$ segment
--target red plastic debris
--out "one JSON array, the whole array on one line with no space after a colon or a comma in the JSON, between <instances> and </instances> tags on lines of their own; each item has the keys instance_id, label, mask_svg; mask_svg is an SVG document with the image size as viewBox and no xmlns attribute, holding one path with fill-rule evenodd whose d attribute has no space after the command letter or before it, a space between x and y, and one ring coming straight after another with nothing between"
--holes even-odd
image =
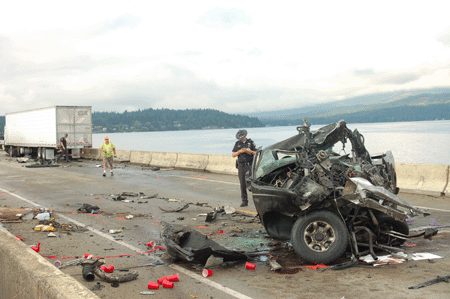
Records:
<instances>
[{"instance_id":1,"label":"red plastic debris","mask_svg":"<svg viewBox=\"0 0 450 299\"><path fill-rule=\"evenodd\" d=\"M40 247L41 243L38 243L37 246L31 246L31 249L38 253L40 252Z\"/></svg>"},{"instance_id":2,"label":"red plastic debris","mask_svg":"<svg viewBox=\"0 0 450 299\"><path fill-rule=\"evenodd\" d=\"M175 282L179 281L179 277L178 273L173 275L172 275L168 277L168 280L171 282Z\"/></svg>"},{"instance_id":3,"label":"red plastic debris","mask_svg":"<svg viewBox=\"0 0 450 299\"><path fill-rule=\"evenodd\" d=\"M21 241L22 241L24 240L20 237L16 235L17 238Z\"/></svg>"},{"instance_id":4,"label":"red plastic debris","mask_svg":"<svg viewBox=\"0 0 450 299\"><path fill-rule=\"evenodd\" d=\"M325 268L330 267L322 264L318 264L316 265L305 265L305 266L314 270L316 270L318 268Z\"/></svg>"},{"instance_id":5,"label":"red plastic debris","mask_svg":"<svg viewBox=\"0 0 450 299\"><path fill-rule=\"evenodd\" d=\"M159 284L151 281L149 281L148 285L148 289L159 289Z\"/></svg>"},{"instance_id":6,"label":"red plastic debris","mask_svg":"<svg viewBox=\"0 0 450 299\"><path fill-rule=\"evenodd\" d=\"M162 286L165 288L172 288L174 287L174 283L167 280L165 280L162 282Z\"/></svg>"},{"instance_id":7,"label":"red plastic debris","mask_svg":"<svg viewBox=\"0 0 450 299\"><path fill-rule=\"evenodd\" d=\"M157 281L158 284L162 284L164 280L168 280L168 278L169 277L166 276L162 277L159 279Z\"/></svg>"}]
</instances>

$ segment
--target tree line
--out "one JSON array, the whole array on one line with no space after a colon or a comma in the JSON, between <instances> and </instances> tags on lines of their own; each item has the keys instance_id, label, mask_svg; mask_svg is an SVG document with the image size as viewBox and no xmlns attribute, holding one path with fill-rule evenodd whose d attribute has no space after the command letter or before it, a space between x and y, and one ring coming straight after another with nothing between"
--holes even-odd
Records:
<instances>
[{"instance_id":1,"label":"tree line","mask_svg":"<svg viewBox=\"0 0 450 299\"><path fill-rule=\"evenodd\" d=\"M154 109L151 108L147 109L121 113L113 112L93 112L92 117L94 132L100 131L105 132L130 132L157 131L190 130L207 129L260 127L265 126L258 118L227 113L212 109L191 109L183 110L161 109Z\"/></svg>"}]
</instances>

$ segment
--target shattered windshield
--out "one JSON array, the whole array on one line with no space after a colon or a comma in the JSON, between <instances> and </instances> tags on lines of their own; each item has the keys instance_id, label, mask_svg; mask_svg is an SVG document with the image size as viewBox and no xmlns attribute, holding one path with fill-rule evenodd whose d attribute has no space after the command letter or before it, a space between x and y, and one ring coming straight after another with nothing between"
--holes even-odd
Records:
<instances>
[{"instance_id":1,"label":"shattered windshield","mask_svg":"<svg viewBox=\"0 0 450 299\"><path fill-rule=\"evenodd\" d=\"M260 178L276 169L286 165L288 165L296 162L296 158L295 153L291 152L287 152L271 150L266 151L262 151L260 156L260 160L255 173L255 177L256 179Z\"/></svg>"}]
</instances>

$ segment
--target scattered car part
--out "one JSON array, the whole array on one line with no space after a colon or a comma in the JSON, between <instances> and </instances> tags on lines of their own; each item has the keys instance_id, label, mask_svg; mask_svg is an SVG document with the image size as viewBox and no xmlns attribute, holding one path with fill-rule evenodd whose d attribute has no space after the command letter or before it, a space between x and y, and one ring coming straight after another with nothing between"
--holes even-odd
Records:
<instances>
[{"instance_id":1,"label":"scattered car part","mask_svg":"<svg viewBox=\"0 0 450 299\"><path fill-rule=\"evenodd\" d=\"M216 219L217 213L217 212L215 209L214 211L207 213L205 221L208 222L212 222Z\"/></svg>"},{"instance_id":2,"label":"scattered car part","mask_svg":"<svg viewBox=\"0 0 450 299\"><path fill-rule=\"evenodd\" d=\"M185 206L177 208L177 209L170 210L161 208L160 206L159 209L163 211L168 213L175 212L179 212L184 210L188 208L189 206L189 204L186 204Z\"/></svg>"},{"instance_id":3,"label":"scattered car part","mask_svg":"<svg viewBox=\"0 0 450 299\"><path fill-rule=\"evenodd\" d=\"M97 212L100 208L98 206L94 206L86 203L83 203L81 207L77 210L80 212L85 213L92 213L93 210L97 210Z\"/></svg>"},{"instance_id":4,"label":"scattered car part","mask_svg":"<svg viewBox=\"0 0 450 299\"><path fill-rule=\"evenodd\" d=\"M245 260L248 258L246 254L228 249L222 246L210 239L205 235L191 228L179 225L172 225L165 222L161 222L161 237L166 245L167 253L174 258L191 262L197 262L203 264L205 264L209 257L212 255L223 258L224 262L236 261L241 260Z\"/></svg>"},{"instance_id":5,"label":"scattered car part","mask_svg":"<svg viewBox=\"0 0 450 299\"><path fill-rule=\"evenodd\" d=\"M109 274L103 271L102 271L98 268L97 267L94 271L95 275L104 281L110 283L121 283L136 280L139 275L138 271L133 271L129 273L122 275L118 274L110 273Z\"/></svg>"},{"instance_id":6,"label":"scattered car part","mask_svg":"<svg viewBox=\"0 0 450 299\"><path fill-rule=\"evenodd\" d=\"M441 282L444 282L449 283L450 277L450 275L446 275L448 276L437 276L437 278L428 281L420 284L418 284L414 286L409 287L408 289L417 289L431 285Z\"/></svg>"}]
</instances>

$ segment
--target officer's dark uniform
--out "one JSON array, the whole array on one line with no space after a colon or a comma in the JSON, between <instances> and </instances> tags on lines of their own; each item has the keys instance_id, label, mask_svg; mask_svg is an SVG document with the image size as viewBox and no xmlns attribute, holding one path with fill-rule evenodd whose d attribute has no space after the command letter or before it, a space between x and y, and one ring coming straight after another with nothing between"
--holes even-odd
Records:
<instances>
[{"instance_id":1,"label":"officer's dark uniform","mask_svg":"<svg viewBox=\"0 0 450 299\"><path fill-rule=\"evenodd\" d=\"M240 183L242 205L240 206L244 206L248 204L248 198L245 179L245 174L249 171L251 175L251 168L253 160L253 155L245 153L238 154L238 175ZM238 140L235 144L232 152L236 152L243 148L249 148L253 151L256 151L256 145L250 138L245 141ZM240 131L239 130L238 135ZM246 136L246 130L245 133Z\"/></svg>"},{"instance_id":2,"label":"officer's dark uniform","mask_svg":"<svg viewBox=\"0 0 450 299\"><path fill-rule=\"evenodd\" d=\"M67 146L67 142L66 138L62 137L61 137L60 141L60 145L62 143L64 148L65 149L61 148L61 152L57 159L58 162L59 160L59 159L65 155L66 162L69 162L69 158Z\"/></svg>"}]
</instances>

